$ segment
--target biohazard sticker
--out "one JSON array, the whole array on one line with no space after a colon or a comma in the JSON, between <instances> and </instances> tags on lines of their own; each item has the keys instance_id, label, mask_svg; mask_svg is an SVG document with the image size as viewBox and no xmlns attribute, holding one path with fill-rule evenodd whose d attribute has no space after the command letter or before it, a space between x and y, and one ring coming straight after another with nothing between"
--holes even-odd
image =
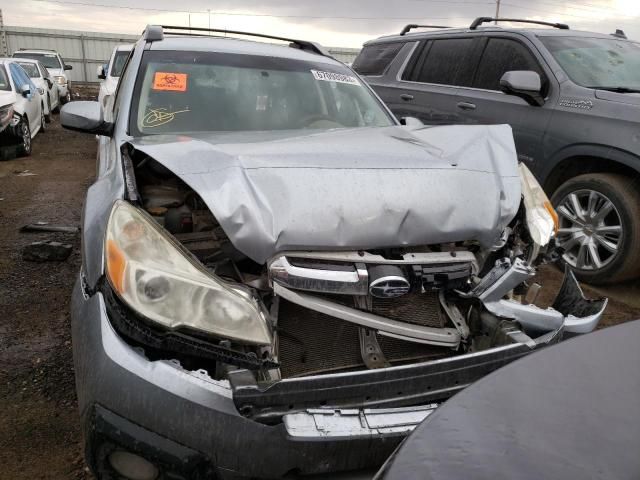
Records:
<instances>
[{"instance_id":1,"label":"biohazard sticker","mask_svg":"<svg viewBox=\"0 0 640 480\"><path fill-rule=\"evenodd\" d=\"M316 80L332 82L341 83L360 86L360 83L356 77L348 75L341 74L330 72L319 71L315 70L311 70L313 75Z\"/></svg>"},{"instance_id":2,"label":"biohazard sticker","mask_svg":"<svg viewBox=\"0 0 640 480\"><path fill-rule=\"evenodd\" d=\"M188 75L183 73L160 72L156 72L154 78L152 90L183 92L187 91L187 83Z\"/></svg>"}]
</instances>

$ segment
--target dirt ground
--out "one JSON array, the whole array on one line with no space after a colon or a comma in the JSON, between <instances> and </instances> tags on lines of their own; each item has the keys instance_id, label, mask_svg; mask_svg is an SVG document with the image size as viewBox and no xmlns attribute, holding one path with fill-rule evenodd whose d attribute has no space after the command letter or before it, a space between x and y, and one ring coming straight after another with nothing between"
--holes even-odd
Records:
<instances>
[{"instance_id":1,"label":"dirt ground","mask_svg":"<svg viewBox=\"0 0 640 480\"><path fill-rule=\"evenodd\" d=\"M69 311L71 290L79 269L80 259L79 234L19 233L20 226L38 221L78 226L85 192L94 178L96 141L93 136L74 133L61 129L55 116L46 133L35 138L32 157L0 162L0 477L13 480L58 479L87 479L91 477L84 466L74 386ZM30 242L43 239L53 239L72 244L74 248L70 259L60 263L30 263L22 260L21 249ZM604 321L607 326L640 317L640 309L612 299ZM561 282L561 274L554 267L544 267L539 277L545 288L541 302L549 302ZM36 175L20 177L16 174L27 170ZM597 296L590 288L586 293Z\"/></svg>"}]
</instances>

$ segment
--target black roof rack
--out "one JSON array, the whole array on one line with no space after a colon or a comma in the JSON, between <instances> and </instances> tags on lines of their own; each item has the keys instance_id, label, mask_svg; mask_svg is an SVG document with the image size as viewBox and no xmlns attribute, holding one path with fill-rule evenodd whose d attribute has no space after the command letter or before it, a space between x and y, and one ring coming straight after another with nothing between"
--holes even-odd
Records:
<instances>
[{"instance_id":1,"label":"black roof rack","mask_svg":"<svg viewBox=\"0 0 640 480\"><path fill-rule=\"evenodd\" d=\"M326 57L333 58L322 46L314 42L283 37L249 32L220 29L215 29L196 27L163 25L159 26L155 25L148 25L142 36L148 41L159 41L163 39L165 35L209 36L207 35L188 33L192 31L237 35L263 38L273 40L289 42L291 47L321 55Z\"/></svg>"},{"instance_id":2,"label":"black roof rack","mask_svg":"<svg viewBox=\"0 0 640 480\"><path fill-rule=\"evenodd\" d=\"M409 24L404 27L400 33L400 36L404 36L407 33L413 29L420 28L427 28L440 29L453 28L448 26L429 25Z\"/></svg>"},{"instance_id":3,"label":"black roof rack","mask_svg":"<svg viewBox=\"0 0 640 480\"><path fill-rule=\"evenodd\" d=\"M615 33L611 34L611 36L613 36L617 38L625 39L629 39L628 38L624 32L624 31L620 29L616 29Z\"/></svg>"},{"instance_id":4,"label":"black roof rack","mask_svg":"<svg viewBox=\"0 0 640 480\"><path fill-rule=\"evenodd\" d=\"M526 23L531 24L541 25L553 27L559 29L568 30L569 28L568 24L558 23L553 23L541 21L522 19L499 18L485 17L477 17L473 22L469 28L472 30L476 30L478 26L482 25L483 23L498 22Z\"/></svg>"}]
</instances>

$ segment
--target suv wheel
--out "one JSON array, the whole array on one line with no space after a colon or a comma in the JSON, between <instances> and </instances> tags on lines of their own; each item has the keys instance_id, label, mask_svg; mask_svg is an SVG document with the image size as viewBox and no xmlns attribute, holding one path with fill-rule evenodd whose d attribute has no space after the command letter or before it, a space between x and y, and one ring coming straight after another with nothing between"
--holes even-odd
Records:
<instances>
[{"instance_id":1,"label":"suv wheel","mask_svg":"<svg viewBox=\"0 0 640 480\"><path fill-rule=\"evenodd\" d=\"M559 214L560 222L557 244L565 250L562 260L572 268L580 280L588 283L603 284L630 279L640 275L640 194L638 182L631 178L615 174L587 174L578 176L564 183L553 195L552 202Z\"/></svg>"},{"instance_id":2,"label":"suv wheel","mask_svg":"<svg viewBox=\"0 0 640 480\"><path fill-rule=\"evenodd\" d=\"M18 156L22 157L31 155L32 148L31 139L31 134L28 120L26 116L23 116L21 121L17 129L20 136L20 142L18 146Z\"/></svg>"}]
</instances>

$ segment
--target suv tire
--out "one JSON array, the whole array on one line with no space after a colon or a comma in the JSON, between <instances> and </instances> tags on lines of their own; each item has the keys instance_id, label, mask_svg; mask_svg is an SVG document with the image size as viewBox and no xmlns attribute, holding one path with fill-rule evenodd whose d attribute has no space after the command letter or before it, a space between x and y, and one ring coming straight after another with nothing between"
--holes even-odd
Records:
<instances>
[{"instance_id":1,"label":"suv tire","mask_svg":"<svg viewBox=\"0 0 640 480\"><path fill-rule=\"evenodd\" d=\"M554 193L551 200L560 217L560 231L558 235L558 245L566 249L561 261L569 265L581 281L594 284L607 284L635 278L640 275L640 184L636 178L615 174L598 174L581 175L568 180Z\"/></svg>"},{"instance_id":2,"label":"suv tire","mask_svg":"<svg viewBox=\"0 0 640 480\"><path fill-rule=\"evenodd\" d=\"M51 107L51 103L49 95L47 93L47 111L50 113L46 114L45 115L45 119L46 123L50 123L51 121L51 113L52 115Z\"/></svg>"}]
</instances>

